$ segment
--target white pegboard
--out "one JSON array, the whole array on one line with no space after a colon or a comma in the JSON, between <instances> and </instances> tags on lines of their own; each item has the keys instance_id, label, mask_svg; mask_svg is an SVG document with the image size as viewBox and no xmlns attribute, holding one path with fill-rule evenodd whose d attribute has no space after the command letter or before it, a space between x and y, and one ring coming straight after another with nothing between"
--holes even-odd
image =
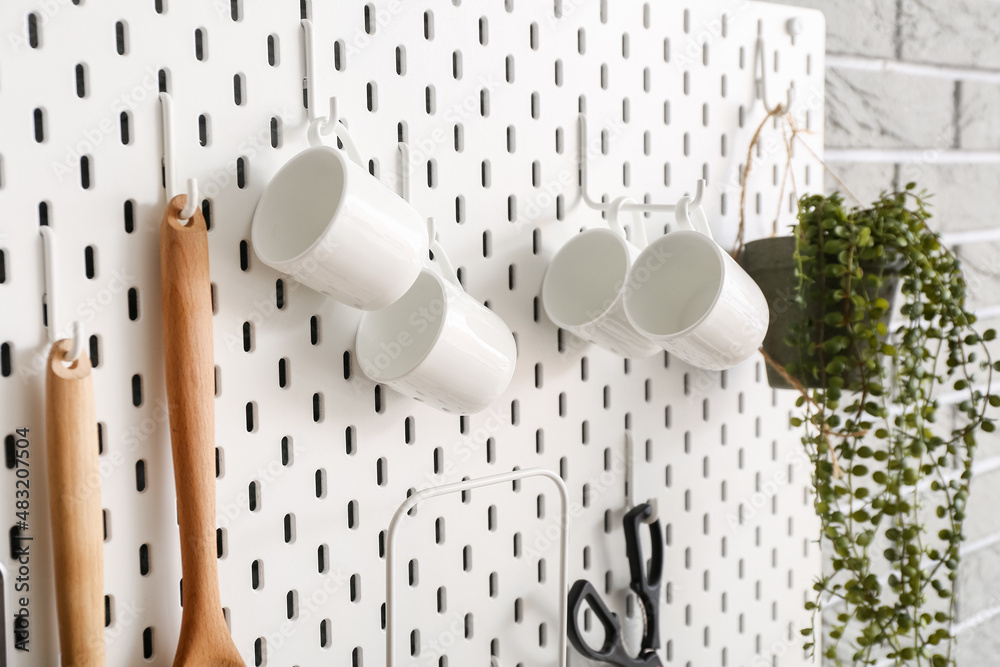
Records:
<instances>
[{"instance_id":1,"label":"white pegboard","mask_svg":"<svg viewBox=\"0 0 1000 667\"><path fill-rule=\"evenodd\" d=\"M804 665L797 630L809 621L801 606L820 565L805 462L787 425L788 397L768 390L759 358L725 373L700 372L664 355L629 362L560 334L542 312L538 296L547 261L576 230L603 222L582 203L576 183L577 112L587 111L591 133L591 186L595 194L671 202L707 177L707 212L723 245L735 239L741 167L751 135L765 112L754 96L754 47L758 29L766 39L769 95L777 100L794 80L797 116L815 132L806 141L822 147L824 25L818 12L746 2L529 1L348 2L7 0L0 9L0 339L4 345L0 430L31 429L31 653L13 652L14 665L57 665L44 481L42 264L38 227L43 217L59 236L59 323L83 319L97 354L94 382L101 433L109 665L170 665L180 624L180 567L160 335L158 227L163 207L158 89L174 96L178 177L197 177L208 205L218 392L216 407L221 594L237 645L249 665L384 665L384 533L391 515L410 489L534 465L560 472L572 494L571 580L586 575L625 614L628 571L620 525L624 509L624 429L632 428L640 455L636 494L657 496L667 541L661 654L668 665ZM507 395L485 413L461 419L434 411L366 381L351 358L357 313L283 278L257 260L248 245L251 215L268 177L306 144L301 19L304 11L316 24L318 101L337 94L341 111L372 171L390 186L398 186L397 140L413 147L414 205L433 217L469 291L502 316L518 336L518 369ZM414 664L439 665L553 665L556 588L553 492L541 483L527 482L426 504L402 529L401 616L412 628L401 639ZM759 153L750 194L751 238L764 232L779 207L787 223L789 202L777 202L784 149L770 136ZM0 521L5 533L15 519L13 470L0 468ZM821 169L800 153L793 167L799 189L821 186ZM793 15L804 29L793 41L785 27ZM662 231L668 219L649 219L650 232ZM17 575L5 545L1 561Z\"/></svg>"}]
</instances>

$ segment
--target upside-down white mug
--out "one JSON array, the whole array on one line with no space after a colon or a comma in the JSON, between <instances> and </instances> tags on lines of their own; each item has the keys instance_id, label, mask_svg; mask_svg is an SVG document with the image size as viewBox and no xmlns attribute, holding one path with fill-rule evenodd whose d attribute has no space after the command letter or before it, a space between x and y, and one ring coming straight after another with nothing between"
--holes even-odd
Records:
<instances>
[{"instance_id":1,"label":"upside-down white mug","mask_svg":"<svg viewBox=\"0 0 1000 667\"><path fill-rule=\"evenodd\" d=\"M684 196L677 205L676 216L681 229L654 240L635 260L624 295L624 312L635 330L679 358L695 366L711 370L722 370L741 364L758 350L766 333L769 320L768 304L757 284L713 239L707 220L700 206L690 206L690 200Z\"/></svg>"},{"instance_id":2,"label":"upside-down white mug","mask_svg":"<svg viewBox=\"0 0 1000 667\"><path fill-rule=\"evenodd\" d=\"M388 386L403 394L450 413L469 414L481 411L498 399L508 387L514 372L517 353L515 341L510 330L500 317L467 294L462 287L440 244L435 241L430 244L436 260L443 269L443 274L429 265L423 268L410 289L399 299L385 308L368 312L362 316L356 335L356 356L365 375L374 381Z\"/></svg>"},{"instance_id":3,"label":"upside-down white mug","mask_svg":"<svg viewBox=\"0 0 1000 667\"><path fill-rule=\"evenodd\" d=\"M625 357L637 358L650 356L661 350L660 346L650 341L628 321L623 308L623 292L633 263L646 245L645 229L640 216L636 216L633 233L637 243L629 242L619 219L622 207L632 201L623 197L613 201L608 213L609 229L595 228L579 233L563 245L551 262L543 280L542 301L547 315L559 327L579 337Z\"/></svg>"},{"instance_id":4,"label":"upside-down white mug","mask_svg":"<svg viewBox=\"0 0 1000 667\"><path fill-rule=\"evenodd\" d=\"M347 305L364 310L379 309L400 298L414 283L423 266L428 246L424 220L411 205L365 170L349 134L340 122L330 122L325 133L337 133L352 159L346 159L342 151L323 143L319 121L314 121L309 130L310 147L298 154L279 169L267 186L257 206L252 225L252 242L256 255L267 265L291 276L300 282Z\"/></svg>"}]
</instances>

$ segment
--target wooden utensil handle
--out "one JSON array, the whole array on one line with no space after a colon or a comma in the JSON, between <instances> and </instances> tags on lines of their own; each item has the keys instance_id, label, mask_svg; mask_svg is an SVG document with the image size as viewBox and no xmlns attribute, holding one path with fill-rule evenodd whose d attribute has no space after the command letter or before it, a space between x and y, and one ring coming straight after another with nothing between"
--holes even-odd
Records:
<instances>
[{"instance_id":1,"label":"wooden utensil handle","mask_svg":"<svg viewBox=\"0 0 1000 667\"><path fill-rule=\"evenodd\" d=\"M199 208L185 227L178 217L186 202L186 195L179 195L169 202L161 223L161 284L166 380L183 571L183 600L186 619L191 611L211 612L222 618L217 576L215 484L214 374L211 295L206 221Z\"/></svg>"},{"instance_id":2,"label":"wooden utensil handle","mask_svg":"<svg viewBox=\"0 0 1000 667\"><path fill-rule=\"evenodd\" d=\"M63 361L71 346L71 341L64 339L53 345L48 360L46 376L46 447L60 647L63 667L104 667L103 534L98 439L90 361L85 352L68 368Z\"/></svg>"}]
</instances>

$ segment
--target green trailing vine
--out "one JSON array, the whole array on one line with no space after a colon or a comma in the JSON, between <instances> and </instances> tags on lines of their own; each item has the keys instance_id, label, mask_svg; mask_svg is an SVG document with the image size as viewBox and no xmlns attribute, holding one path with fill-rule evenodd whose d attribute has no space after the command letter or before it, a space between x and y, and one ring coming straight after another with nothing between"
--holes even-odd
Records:
<instances>
[{"instance_id":1,"label":"green trailing vine","mask_svg":"<svg viewBox=\"0 0 1000 667\"><path fill-rule=\"evenodd\" d=\"M888 657L897 665L944 667L954 664L955 585L977 433L996 429L987 406L1000 406L1000 397L988 392L994 368L985 342L995 339L995 331L975 332L976 317L965 308L966 286L958 260L926 225L930 216L925 195L909 184L903 192L884 193L871 207L846 209L839 194L802 196L795 231L798 286L796 301L807 315L786 341L799 351L799 362L787 367L788 374L820 388L802 391L791 424L802 429L802 442L811 458L815 510L821 521L821 539L832 547L832 568L814 584L815 598L805 605L813 614L812 628L803 629L809 651L822 647L822 655L834 664L870 665ZM936 426L943 393L960 393L957 405L964 418L953 429ZM898 279L901 304L895 317L888 297ZM819 630L823 609L835 619L825 630Z\"/></svg>"}]
</instances>

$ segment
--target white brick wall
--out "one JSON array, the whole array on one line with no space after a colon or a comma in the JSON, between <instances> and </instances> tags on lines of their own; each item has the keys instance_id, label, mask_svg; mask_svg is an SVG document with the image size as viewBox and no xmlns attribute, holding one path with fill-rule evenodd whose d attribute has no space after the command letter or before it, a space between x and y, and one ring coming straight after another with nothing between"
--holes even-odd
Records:
<instances>
[{"instance_id":1,"label":"white brick wall","mask_svg":"<svg viewBox=\"0 0 1000 667\"><path fill-rule=\"evenodd\" d=\"M827 15L828 49L826 136L828 161L848 187L866 202L884 190L914 181L934 193L934 224L964 259L972 306L983 316L983 325L997 327L1000 319L1000 1L988 0L778 0L784 4L821 9ZM981 667L1000 664L1000 502L1000 440L1000 436L983 440L969 504L968 536L960 572L958 666ZM827 187L834 190L832 179L826 178Z\"/></svg>"}]
</instances>

